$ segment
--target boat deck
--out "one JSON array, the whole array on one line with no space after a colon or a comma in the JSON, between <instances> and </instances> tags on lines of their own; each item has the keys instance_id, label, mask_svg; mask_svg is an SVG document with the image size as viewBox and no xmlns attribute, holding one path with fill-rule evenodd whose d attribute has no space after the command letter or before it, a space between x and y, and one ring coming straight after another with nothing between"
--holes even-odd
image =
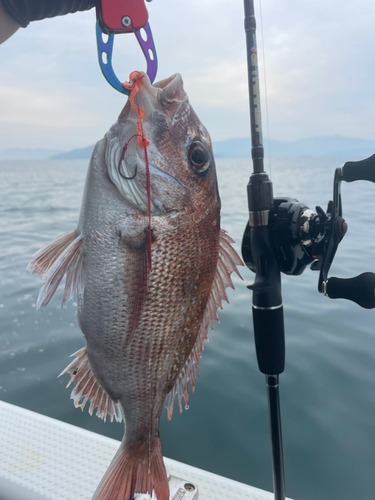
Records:
<instances>
[{"instance_id":1,"label":"boat deck","mask_svg":"<svg viewBox=\"0 0 375 500\"><path fill-rule=\"evenodd\" d=\"M0 500L90 500L95 489L113 457L119 445L117 441L10 404L0 401ZM199 500L273 500L273 494L199 469L165 457L165 463L172 481L181 478L180 484L191 483L198 487ZM171 486L171 500L197 500L197 492L179 488L173 494ZM137 500L146 500L149 495L137 495Z\"/></svg>"}]
</instances>

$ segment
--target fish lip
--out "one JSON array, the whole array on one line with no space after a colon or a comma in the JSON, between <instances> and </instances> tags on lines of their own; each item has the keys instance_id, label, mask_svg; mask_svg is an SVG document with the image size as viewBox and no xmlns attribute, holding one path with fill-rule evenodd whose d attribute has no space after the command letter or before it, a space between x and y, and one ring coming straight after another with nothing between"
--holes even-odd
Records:
<instances>
[{"instance_id":1,"label":"fish lip","mask_svg":"<svg viewBox=\"0 0 375 500\"><path fill-rule=\"evenodd\" d=\"M151 85L151 83L149 84L154 88L160 89L159 90L159 91L164 89L169 85L175 81L177 79L182 81L181 75L177 72L175 73L169 77L164 79L157 82L155 82Z\"/></svg>"},{"instance_id":2,"label":"fish lip","mask_svg":"<svg viewBox=\"0 0 375 500\"><path fill-rule=\"evenodd\" d=\"M188 101L188 97L183 86L183 79L179 73L175 73L170 77L153 84L153 88L157 90L156 98L159 106L169 117L172 120L179 107L184 103Z\"/></svg>"},{"instance_id":3,"label":"fish lip","mask_svg":"<svg viewBox=\"0 0 375 500\"><path fill-rule=\"evenodd\" d=\"M155 98L159 100L159 94L166 89L169 90L174 86L178 86L178 88L183 88L183 83L181 75L177 72L169 77L164 79L157 82L151 83L151 82L147 74L141 71L140 73L142 76L142 81L143 85L139 89L140 92L145 91L153 95Z\"/></svg>"}]
</instances>

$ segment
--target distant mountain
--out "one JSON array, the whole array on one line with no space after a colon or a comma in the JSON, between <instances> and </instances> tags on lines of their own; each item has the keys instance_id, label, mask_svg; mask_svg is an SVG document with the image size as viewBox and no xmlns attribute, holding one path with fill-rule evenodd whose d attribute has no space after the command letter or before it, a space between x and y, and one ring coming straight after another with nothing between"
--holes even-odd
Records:
<instances>
[{"instance_id":1,"label":"distant mountain","mask_svg":"<svg viewBox=\"0 0 375 500\"><path fill-rule=\"evenodd\" d=\"M293 141L264 140L265 156L270 157L288 158L293 157L350 157L365 158L375 153L375 141L344 137L342 136L332 136L328 137L315 137ZM214 153L217 158L223 158L227 157L238 158L246 158L251 156L251 145L250 138L238 138L213 143Z\"/></svg>"},{"instance_id":2,"label":"distant mountain","mask_svg":"<svg viewBox=\"0 0 375 500\"><path fill-rule=\"evenodd\" d=\"M214 154L216 158L247 158L251 156L251 143L250 138L236 138L213 143Z\"/></svg>"},{"instance_id":3,"label":"distant mountain","mask_svg":"<svg viewBox=\"0 0 375 500\"><path fill-rule=\"evenodd\" d=\"M328 137L315 137L293 141L265 140L265 157L272 157L287 158L294 157L332 157L365 158L375 153L375 139L374 141L338 136L332 136ZM250 138L236 138L213 143L214 154L216 158L249 158L251 155L251 145ZM88 147L74 150L52 156L51 159L90 159L94 146Z\"/></svg>"},{"instance_id":4,"label":"distant mountain","mask_svg":"<svg viewBox=\"0 0 375 500\"><path fill-rule=\"evenodd\" d=\"M46 160L52 158L50 157L57 154L61 151L50 149L8 149L0 152L0 160Z\"/></svg>"},{"instance_id":5,"label":"distant mountain","mask_svg":"<svg viewBox=\"0 0 375 500\"><path fill-rule=\"evenodd\" d=\"M90 159L92 152L94 148L94 145L85 148L77 149L66 152L60 153L56 155L50 157L51 160L58 160L79 159Z\"/></svg>"},{"instance_id":6,"label":"distant mountain","mask_svg":"<svg viewBox=\"0 0 375 500\"><path fill-rule=\"evenodd\" d=\"M338 157L357 158L359 159L368 157L375 153L375 140L373 141L340 136L318 137L320 136L293 141L264 140L265 157L277 157L281 158L300 157ZM94 146L94 144L85 148L77 149L65 152L61 152L57 150L39 149L8 149L0 152L0 160L41 160L52 159L50 160L90 159ZM251 145L250 138L235 138L213 143L213 147L216 158L249 158L251 155Z\"/></svg>"}]
</instances>

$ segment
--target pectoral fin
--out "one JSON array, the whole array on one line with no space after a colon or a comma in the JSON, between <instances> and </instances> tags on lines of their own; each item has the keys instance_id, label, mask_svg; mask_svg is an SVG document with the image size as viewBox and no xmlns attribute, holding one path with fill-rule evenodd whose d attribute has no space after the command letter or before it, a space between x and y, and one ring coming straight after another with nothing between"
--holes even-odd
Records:
<instances>
[{"instance_id":1,"label":"pectoral fin","mask_svg":"<svg viewBox=\"0 0 375 500\"><path fill-rule=\"evenodd\" d=\"M63 299L63 304L72 298L75 292L79 293L83 292L82 270L83 256L82 247L83 235L79 234L74 230L58 238L44 247L34 255L28 267L27 271L31 273L42 274L45 282L40 291L37 303L37 310L47 305L51 299L62 279L66 274L66 281Z\"/></svg>"}]
</instances>

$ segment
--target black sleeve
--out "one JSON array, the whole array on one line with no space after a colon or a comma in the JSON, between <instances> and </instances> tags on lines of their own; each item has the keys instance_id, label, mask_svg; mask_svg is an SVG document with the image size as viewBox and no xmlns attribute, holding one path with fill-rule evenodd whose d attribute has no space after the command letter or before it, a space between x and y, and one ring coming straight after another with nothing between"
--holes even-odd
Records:
<instances>
[{"instance_id":1,"label":"black sleeve","mask_svg":"<svg viewBox=\"0 0 375 500\"><path fill-rule=\"evenodd\" d=\"M0 0L3 4L5 10L21 27L25 27L32 21L48 18L75 12L88 10L95 6L95 0Z\"/></svg>"}]
</instances>

